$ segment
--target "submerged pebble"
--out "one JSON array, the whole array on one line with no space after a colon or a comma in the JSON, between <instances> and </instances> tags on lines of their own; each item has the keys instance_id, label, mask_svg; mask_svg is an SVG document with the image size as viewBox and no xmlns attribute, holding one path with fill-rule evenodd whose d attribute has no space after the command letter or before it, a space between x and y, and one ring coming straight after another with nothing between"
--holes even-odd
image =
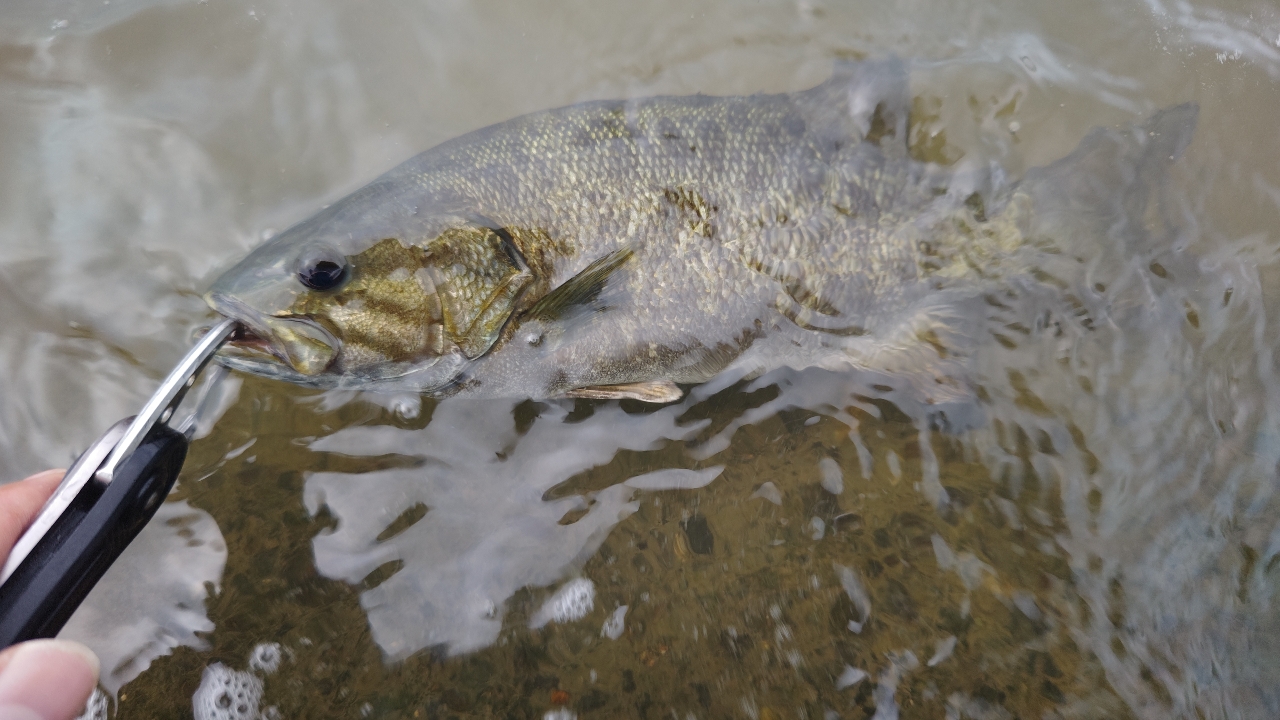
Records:
<instances>
[{"instance_id":1,"label":"submerged pebble","mask_svg":"<svg viewBox=\"0 0 1280 720\"><path fill-rule=\"evenodd\" d=\"M782 496L780 491L774 483L770 482L765 482L752 494L751 498L756 498L763 499L780 506L782 503Z\"/></svg>"},{"instance_id":2,"label":"submerged pebble","mask_svg":"<svg viewBox=\"0 0 1280 720\"><path fill-rule=\"evenodd\" d=\"M841 675L837 679L835 684L837 690L842 690L857 684L869 676L865 671L846 665Z\"/></svg>"},{"instance_id":3,"label":"submerged pebble","mask_svg":"<svg viewBox=\"0 0 1280 720\"><path fill-rule=\"evenodd\" d=\"M929 667L934 667L949 658L953 652L958 639L954 636L950 636L937 643L936 649L934 655L925 663Z\"/></svg>"},{"instance_id":4,"label":"submerged pebble","mask_svg":"<svg viewBox=\"0 0 1280 720\"><path fill-rule=\"evenodd\" d=\"M617 640L622 635L625 630L625 626L624 619L629 606L624 605L617 608L604 622L601 633L603 637L607 637L613 640Z\"/></svg>"},{"instance_id":5,"label":"submerged pebble","mask_svg":"<svg viewBox=\"0 0 1280 720\"><path fill-rule=\"evenodd\" d=\"M819 468L822 476L821 483L822 487L830 493L834 495L840 495L843 491L843 474L838 464L832 458L824 457L819 462Z\"/></svg>"}]
</instances>

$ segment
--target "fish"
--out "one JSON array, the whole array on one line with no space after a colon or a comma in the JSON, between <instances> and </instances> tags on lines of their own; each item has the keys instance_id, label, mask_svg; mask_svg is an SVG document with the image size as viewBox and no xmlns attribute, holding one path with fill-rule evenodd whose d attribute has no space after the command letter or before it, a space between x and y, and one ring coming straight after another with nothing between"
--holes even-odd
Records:
<instances>
[{"instance_id":1,"label":"fish","mask_svg":"<svg viewBox=\"0 0 1280 720\"><path fill-rule=\"evenodd\" d=\"M230 368L314 387L416 392L434 396L625 399L664 404L721 373L747 378L777 367L869 368L920 378L928 393L964 394L963 349L973 341L971 306L986 278L1021 271L1012 259L1033 229L1038 206L1046 217L1090 215L1072 204L1093 186L1076 178L1081 169L1124 175L1123 168L1088 168L1123 157L1130 167L1170 161L1186 146L1195 123L1194 106L1172 109L1126 131L1095 131L1073 155L984 196L940 166L913 158L908 145L910 94L906 64L892 58L838 62L829 80L800 92L743 96L663 96L587 102L522 116L466 134L423 152L259 246L215 281L204 298L215 311L240 322L241 330L216 358Z\"/></svg>"}]
</instances>

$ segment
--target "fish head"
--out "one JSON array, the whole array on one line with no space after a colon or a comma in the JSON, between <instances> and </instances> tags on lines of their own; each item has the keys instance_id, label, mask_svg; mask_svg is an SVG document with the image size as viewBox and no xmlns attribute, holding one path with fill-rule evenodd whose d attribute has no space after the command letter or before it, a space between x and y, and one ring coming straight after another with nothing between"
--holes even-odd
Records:
<instances>
[{"instance_id":1,"label":"fish head","mask_svg":"<svg viewBox=\"0 0 1280 720\"><path fill-rule=\"evenodd\" d=\"M324 213L266 242L215 281L204 299L217 311L240 322L243 329L219 353L218 360L235 369L316 387L394 386L398 389L439 390L456 381L469 365L494 346L534 276L509 232L484 218L447 213L408 222L341 222L343 213Z\"/></svg>"}]
</instances>

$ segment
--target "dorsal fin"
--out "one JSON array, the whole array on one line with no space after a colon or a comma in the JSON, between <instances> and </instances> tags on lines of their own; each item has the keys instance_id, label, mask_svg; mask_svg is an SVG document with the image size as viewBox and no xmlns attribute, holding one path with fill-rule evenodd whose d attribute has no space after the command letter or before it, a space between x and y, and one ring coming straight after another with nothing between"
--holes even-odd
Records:
<instances>
[{"instance_id":1,"label":"dorsal fin","mask_svg":"<svg viewBox=\"0 0 1280 720\"><path fill-rule=\"evenodd\" d=\"M526 312L527 317L549 321L559 319L576 307L584 306L596 300L611 276L634 256L634 252L629 248L621 248L598 259L540 299Z\"/></svg>"}]
</instances>

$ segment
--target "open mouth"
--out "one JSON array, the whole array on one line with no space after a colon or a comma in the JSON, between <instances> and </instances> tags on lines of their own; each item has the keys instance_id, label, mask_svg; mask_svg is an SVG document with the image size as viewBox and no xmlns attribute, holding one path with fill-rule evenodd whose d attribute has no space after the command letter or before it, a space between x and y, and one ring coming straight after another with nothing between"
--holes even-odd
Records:
<instances>
[{"instance_id":1,"label":"open mouth","mask_svg":"<svg viewBox=\"0 0 1280 720\"><path fill-rule=\"evenodd\" d=\"M290 335L287 328L285 338L275 341L256 332L241 320L236 330L224 345L215 353L214 358L219 364L234 370L308 386L325 388L333 386L335 378L326 376L325 371L332 364L333 354L329 346L317 347L315 342L309 338Z\"/></svg>"},{"instance_id":2,"label":"open mouth","mask_svg":"<svg viewBox=\"0 0 1280 720\"><path fill-rule=\"evenodd\" d=\"M283 359L274 348L268 334L263 329L255 330L254 326L262 326L263 315L252 310L234 297L220 293L210 292L205 298L206 302L216 311L223 316L237 321L237 327L233 334L218 352L219 356L247 354Z\"/></svg>"},{"instance_id":3,"label":"open mouth","mask_svg":"<svg viewBox=\"0 0 1280 720\"><path fill-rule=\"evenodd\" d=\"M236 328L222 347L216 352L219 357L235 356L284 361L284 359L269 339L262 336L255 332L240 319ZM211 330L213 326L206 326L197 329L193 338L198 340Z\"/></svg>"},{"instance_id":4,"label":"open mouth","mask_svg":"<svg viewBox=\"0 0 1280 720\"><path fill-rule=\"evenodd\" d=\"M247 305L236 297L217 292L210 292L206 297L206 302L221 314L239 321L239 329L217 355L226 365L228 360L237 360L239 366L281 364L305 376L315 376L327 371L337 358L339 343L334 335L311 318L291 315L280 316L263 313Z\"/></svg>"},{"instance_id":5,"label":"open mouth","mask_svg":"<svg viewBox=\"0 0 1280 720\"><path fill-rule=\"evenodd\" d=\"M266 338L256 333L244 323L240 323L236 330L223 347L223 351L238 351L251 355L269 356L282 360L272 343Z\"/></svg>"},{"instance_id":6,"label":"open mouth","mask_svg":"<svg viewBox=\"0 0 1280 720\"><path fill-rule=\"evenodd\" d=\"M328 370L337 357L337 340L329 333L312 320L297 318L266 318L270 335L266 336L250 327L231 339L223 349L223 356L236 356L258 362L268 360L281 362L306 376L313 376Z\"/></svg>"}]
</instances>

